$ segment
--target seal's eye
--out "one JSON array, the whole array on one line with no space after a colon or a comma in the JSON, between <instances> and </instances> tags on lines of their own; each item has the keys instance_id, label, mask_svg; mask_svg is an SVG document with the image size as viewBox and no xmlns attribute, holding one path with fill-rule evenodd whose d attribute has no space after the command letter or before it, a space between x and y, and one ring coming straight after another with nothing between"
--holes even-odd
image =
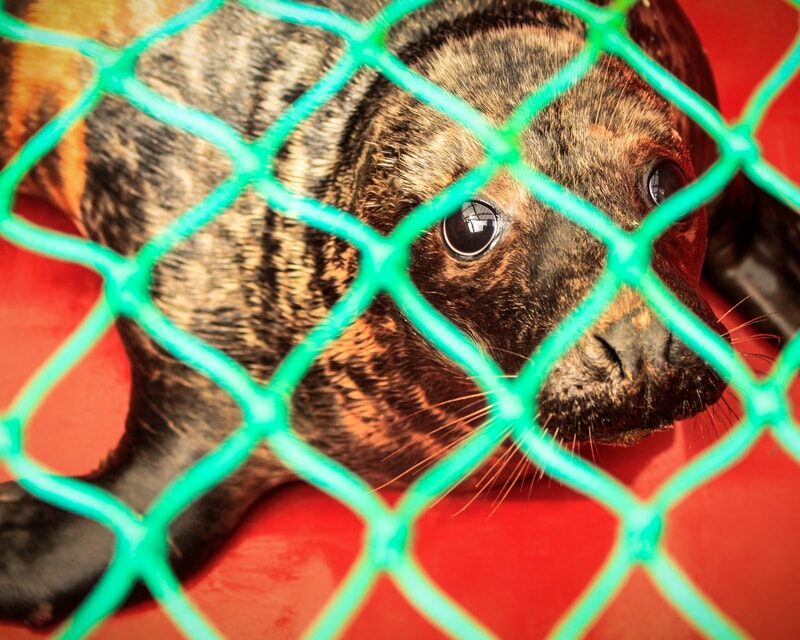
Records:
<instances>
[{"instance_id":1,"label":"seal's eye","mask_svg":"<svg viewBox=\"0 0 800 640\"><path fill-rule=\"evenodd\" d=\"M441 228L444 241L449 250L457 257L463 259L473 259L478 257L491 247L500 229L500 218L495 208L486 202L475 200L470 200L461 205L460 210L443 220Z\"/></svg>"},{"instance_id":2,"label":"seal's eye","mask_svg":"<svg viewBox=\"0 0 800 640\"><path fill-rule=\"evenodd\" d=\"M681 168L675 162L669 161L663 161L655 166L652 170L647 179L647 191L650 198L655 205L659 205L671 196L688 184L686 178Z\"/></svg>"}]
</instances>

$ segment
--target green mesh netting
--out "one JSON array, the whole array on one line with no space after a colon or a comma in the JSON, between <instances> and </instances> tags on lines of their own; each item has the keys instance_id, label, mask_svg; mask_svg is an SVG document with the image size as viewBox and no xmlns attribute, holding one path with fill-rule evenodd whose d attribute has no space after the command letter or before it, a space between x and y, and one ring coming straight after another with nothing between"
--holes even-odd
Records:
<instances>
[{"instance_id":1,"label":"green mesh netting","mask_svg":"<svg viewBox=\"0 0 800 640\"><path fill-rule=\"evenodd\" d=\"M68 639L85 635L118 608L140 578L179 628L194 638L219 636L185 596L166 558L166 529L187 505L231 473L265 442L288 467L353 510L365 522L364 544L356 563L307 633L312 637L330 637L342 631L384 571L422 615L448 635L482 639L492 634L433 583L415 560L412 545L415 521L430 504L485 461L510 430L530 460L553 478L599 502L620 520L616 542L601 569L551 632L558 637L580 636L608 605L633 567L642 566L664 595L695 629L713 637L738 637L744 633L693 584L661 544L668 512L692 491L742 458L766 429L793 456L800 461L800 433L787 404L787 388L800 365L800 337L787 344L768 378L758 379L726 342L694 317L664 286L650 266L651 244L667 227L721 191L739 169L783 202L800 210L800 189L763 160L754 137L763 115L800 65L800 38L755 92L738 122L729 125L713 107L645 55L625 32L625 15L636 0L617 0L604 9L582 0L544 0L575 13L589 28L585 47L570 63L518 107L503 127L494 127L477 111L410 70L383 45L390 26L431 0L397 0L368 22L360 23L333 11L286 0L239 0L245 7L287 21L328 30L346 41L344 52L331 70L284 113L259 141L248 143L222 120L163 98L135 77L136 59L155 42L171 36L218 10L225 0L201 1L118 50L93 40L34 27L0 13L0 36L75 51L94 62L95 74L76 101L41 129L0 174L0 235L23 248L94 269L104 277L104 294L76 331L23 388L0 421L0 457L25 488L45 501L102 523L116 534L116 552L103 578L59 633ZM687 465L646 502L592 464L567 453L536 423L535 397L555 362L599 315L624 283L638 289L674 333L705 358L737 391L745 406L745 419L714 446ZM244 423L215 451L175 479L145 514L136 513L118 499L86 483L54 475L27 456L22 444L25 426L47 393L86 354L119 314L136 322L161 345L219 384L243 407ZM478 380L494 407L489 420L458 448L417 479L395 506L388 505L363 480L294 436L289 419L289 396L319 353L362 313L380 291L389 295L431 343ZM584 301L542 344L517 378L508 381L496 364L426 302L413 285L407 270L409 247L420 234L454 210L505 167L538 199L596 235L609 249L608 267ZM253 188L274 209L353 243L362 253L361 271L349 291L319 325L284 360L266 386L257 385L236 362L173 325L148 298L148 279L155 263L181 241L226 209L246 188ZM16 187L33 166L108 93L124 98L151 116L217 145L234 163L231 175L204 200L128 259L89 241L38 228L11 212ZM435 198L414 210L387 238L348 214L288 191L273 175L273 157L298 124L332 97L362 65L373 68L410 93L465 126L485 147L486 160ZM603 213L525 163L517 139L536 114L584 76L603 52L620 57L704 128L718 144L721 157L700 179L653 211L634 233L622 231Z\"/></svg>"}]
</instances>

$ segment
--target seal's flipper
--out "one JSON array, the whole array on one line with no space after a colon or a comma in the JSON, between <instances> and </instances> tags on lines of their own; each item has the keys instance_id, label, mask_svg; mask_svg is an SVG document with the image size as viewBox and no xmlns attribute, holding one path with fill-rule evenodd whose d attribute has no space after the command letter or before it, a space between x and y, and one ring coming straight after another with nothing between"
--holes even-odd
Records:
<instances>
[{"instance_id":1,"label":"seal's flipper","mask_svg":"<svg viewBox=\"0 0 800 640\"><path fill-rule=\"evenodd\" d=\"M743 300L737 309L749 319L758 319L756 326L765 331L775 333L784 344L800 329L800 212L792 209L757 187L744 176L739 174L725 194L710 219L708 249L705 270L705 274L710 283L734 304Z\"/></svg>"},{"instance_id":2,"label":"seal's flipper","mask_svg":"<svg viewBox=\"0 0 800 640\"><path fill-rule=\"evenodd\" d=\"M113 554L115 542L113 534L101 525L38 500L15 483L0 484L0 618L15 620L38 626L50 624L71 612L89 592L105 570ZM121 442L99 471L81 478L109 492L142 513L177 475L220 444L207 436L212 424L219 430L223 421L227 431L238 425L238 412L230 413L232 402L209 404L208 390L210 383L203 388L193 384L197 376L184 378L179 389L173 384L155 391L156 382L149 382L142 393L143 380L134 374L134 391L125 434ZM170 562L177 573L183 577L202 563L228 536L246 510L261 493L276 484L258 461L248 463L220 485L197 500L172 523L169 533Z\"/></svg>"}]
</instances>

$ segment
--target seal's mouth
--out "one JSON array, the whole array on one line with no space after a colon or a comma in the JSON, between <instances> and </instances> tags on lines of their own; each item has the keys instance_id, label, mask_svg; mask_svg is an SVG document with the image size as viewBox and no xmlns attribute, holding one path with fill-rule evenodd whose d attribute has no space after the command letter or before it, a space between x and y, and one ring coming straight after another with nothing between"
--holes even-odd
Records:
<instances>
[{"instance_id":1,"label":"seal's mouth","mask_svg":"<svg viewBox=\"0 0 800 640\"><path fill-rule=\"evenodd\" d=\"M543 415L552 415L551 420L545 420L549 432L558 434L562 439L622 446L630 446L638 443L650 434L666 431L674 427L676 423L700 414L719 400L727 386L723 380L710 369L702 368L689 375L673 374L664 376L663 380L653 381L646 385L611 387L600 384L590 390L574 391L566 397L562 394L554 398L550 390L558 385L559 379L553 380L553 386L545 389L538 401Z\"/></svg>"},{"instance_id":2,"label":"seal's mouth","mask_svg":"<svg viewBox=\"0 0 800 640\"><path fill-rule=\"evenodd\" d=\"M718 401L726 386L723 380L709 368L698 362L685 368L669 368L650 374L647 379L636 381L607 378L585 383L578 389L574 383L578 372L571 368L568 375L557 375L550 378L540 394L538 404L546 429L564 439L620 446L630 446L638 443L648 435L670 429L678 422L699 414Z\"/></svg>"},{"instance_id":3,"label":"seal's mouth","mask_svg":"<svg viewBox=\"0 0 800 640\"><path fill-rule=\"evenodd\" d=\"M650 429L640 428L625 430L617 433L607 434L601 434L593 438L594 442L605 445L614 446L622 446L627 447L637 444L651 434L670 430L674 427L674 423L668 423L666 425Z\"/></svg>"},{"instance_id":4,"label":"seal's mouth","mask_svg":"<svg viewBox=\"0 0 800 640\"><path fill-rule=\"evenodd\" d=\"M598 324L557 362L539 393L538 408L542 415L550 417L547 429L565 439L630 447L650 434L671 428L675 422L692 417L718 401L726 386L722 378L702 359L668 331L660 321L648 315L644 330L639 326L643 321L641 307L634 307L639 315L629 312L607 326Z\"/></svg>"}]
</instances>

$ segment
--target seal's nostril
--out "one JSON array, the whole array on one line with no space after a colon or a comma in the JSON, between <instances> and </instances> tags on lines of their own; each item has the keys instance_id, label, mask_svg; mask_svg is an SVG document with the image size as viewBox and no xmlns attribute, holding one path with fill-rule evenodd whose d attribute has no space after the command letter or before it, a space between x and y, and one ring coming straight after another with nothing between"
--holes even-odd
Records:
<instances>
[{"instance_id":1,"label":"seal's nostril","mask_svg":"<svg viewBox=\"0 0 800 640\"><path fill-rule=\"evenodd\" d=\"M600 335L594 334L593 337L599 342L602 349L609 361L614 364L619 368L620 375L625 376L625 368L619 355L612 345Z\"/></svg>"},{"instance_id":2,"label":"seal's nostril","mask_svg":"<svg viewBox=\"0 0 800 640\"><path fill-rule=\"evenodd\" d=\"M592 335L602 346L608 364L618 366L624 378L635 381L640 379L645 373L645 369L658 370L666 368L672 359L674 363L678 353L675 349L679 342L673 340L671 335L661 323L653 321L642 327L641 323L632 321L630 314L615 321L603 331Z\"/></svg>"}]
</instances>

